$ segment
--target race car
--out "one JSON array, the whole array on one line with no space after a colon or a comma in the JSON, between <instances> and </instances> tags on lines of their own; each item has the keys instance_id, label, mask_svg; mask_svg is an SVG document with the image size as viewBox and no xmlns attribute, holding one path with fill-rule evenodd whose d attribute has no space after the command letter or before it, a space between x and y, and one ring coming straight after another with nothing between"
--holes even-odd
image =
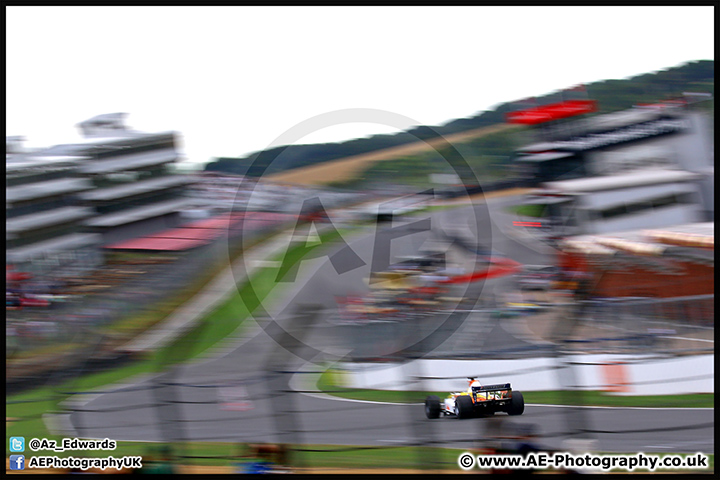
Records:
<instances>
[{"instance_id":1,"label":"race car","mask_svg":"<svg viewBox=\"0 0 720 480\"><path fill-rule=\"evenodd\" d=\"M451 415L461 419L471 418L477 416L492 415L497 412L505 412L509 415L521 415L524 411L524 400L522 394L518 391L513 391L510 383L482 386L477 379L470 376L468 389L463 392L453 392L441 402L438 396L432 395L428 396L425 401L425 411L427 418L432 419L439 418L441 414L445 416Z\"/></svg>"}]
</instances>

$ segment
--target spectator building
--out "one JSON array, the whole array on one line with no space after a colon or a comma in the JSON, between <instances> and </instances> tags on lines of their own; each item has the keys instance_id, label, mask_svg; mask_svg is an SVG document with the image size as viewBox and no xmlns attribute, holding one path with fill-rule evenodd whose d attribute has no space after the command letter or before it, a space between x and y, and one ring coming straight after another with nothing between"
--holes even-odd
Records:
<instances>
[{"instance_id":1,"label":"spectator building","mask_svg":"<svg viewBox=\"0 0 720 480\"><path fill-rule=\"evenodd\" d=\"M706 115L692 107L695 97L688 94L681 99L652 105L641 105L624 111L578 119L567 119L539 123L534 132L536 141L518 150L514 160L515 167L525 182L535 186L548 182L555 182L580 178L616 176L646 168L680 170L696 173L703 220L712 220L714 213L714 162L710 120Z\"/></svg>"},{"instance_id":2,"label":"spectator building","mask_svg":"<svg viewBox=\"0 0 720 480\"><path fill-rule=\"evenodd\" d=\"M176 173L172 165L179 159L175 132L145 133L131 130L124 125L124 114L117 113L98 116L78 124L84 139L77 143L55 146L46 151L54 154L75 156L83 159L77 170L78 176L90 182L92 189L78 193L78 199L83 206L90 208L96 214L84 222L91 232L101 234L103 245L153 233L178 226L182 221L181 213L193 203L185 194L187 186L193 182L190 176Z\"/></svg>"},{"instance_id":3,"label":"spectator building","mask_svg":"<svg viewBox=\"0 0 720 480\"><path fill-rule=\"evenodd\" d=\"M192 177L176 173L173 165L179 158L175 132L145 133L131 130L124 125L124 114L117 113L98 116L78 124L83 138L79 141L31 151L22 149L22 137L6 137L6 263L17 270L37 274L65 274L77 270L84 270L103 264L102 248L110 244L176 227L182 222L182 212L193 203L186 193L186 188L193 182Z\"/></svg>"},{"instance_id":4,"label":"spectator building","mask_svg":"<svg viewBox=\"0 0 720 480\"><path fill-rule=\"evenodd\" d=\"M528 200L545 206L547 218L554 236L565 237L577 235L610 233L645 228L652 228L704 221L701 184L702 174L682 170L658 168L644 168L616 175L590 177L544 183Z\"/></svg>"},{"instance_id":5,"label":"spectator building","mask_svg":"<svg viewBox=\"0 0 720 480\"><path fill-rule=\"evenodd\" d=\"M78 174L84 158L78 156L43 154L22 151L18 137L7 137L6 146L6 262L17 270L40 276L67 276L93 268L103 261L100 249L101 235L90 232L84 223L94 217L93 209L80 204L78 195L92 190L93 186L88 179L83 178Z\"/></svg>"},{"instance_id":6,"label":"spectator building","mask_svg":"<svg viewBox=\"0 0 720 480\"><path fill-rule=\"evenodd\" d=\"M650 105L639 105L626 110L603 115L578 117L596 110L592 100L576 100L513 112L507 117L510 123L533 125L535 142L516 151L515 166L525 184L539 187L526 202L545 206L544 220L555 238L586 234L597 234L710 221L714 221L714 161L710 119L692 104L708 99L709 95L685 93L681 98Z\"/></svg>"},{"instance_id":7,"label":"spectator building","mask_svg":"<svg viewBox=\"0 0 720 480\"><path fill-rule=\"evenodd\" d=\"M617 303L611 310L616 317L624 313L631 313L634 318L649 318L654 322L663 321L710 326L714 325L714 222L701 222L596 235L592 234L566 238L559 243L558 263L567 278L580 277L590 278L592 297L597 300L605 300L605 306L610 307L609 299Z\"/></svg>"}]
</instances>

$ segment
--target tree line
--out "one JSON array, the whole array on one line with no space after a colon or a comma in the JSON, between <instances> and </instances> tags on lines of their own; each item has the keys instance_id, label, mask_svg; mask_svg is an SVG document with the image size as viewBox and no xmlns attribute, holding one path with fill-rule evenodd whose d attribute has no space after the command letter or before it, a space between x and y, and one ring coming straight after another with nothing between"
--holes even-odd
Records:
<instances>
[{"instance_id":1,"label":"tree line","mask_svg":"<svg viewBox=\"0 0 720 480\"><path fill-rule=\"evenodd\" d=\"M341 142L282 146L254 153L244 157L219 157L206 164L205 170L210 171L253 176L257 177L393 147L474 129L505 123L505 114L520 108L517 102L505 102L491 110L479 112L471 117L456 119L440 126L419 126L397 134L383 134ZM714 94L714 60L700 60L656 72L643 74L626 79L612 79L585 84L586 97L597 101L598 111L594 114L602 114L629 108L639 103L653 103L680 95L684 92L697 92ZM507 156L509 150L516 147L512 136L505 134L495 134L470 143L474 152L472 161L476 166L496 163L490 159ZM561 90L535 98L536 104L541 105L561 100L564 96ZM377 166L377 174L382 174L405 166L382 163L386 166ZM714 112L714 99L699 105L712 116ZM407 163L408 159L397 159L402 163Z\"/></svg>"}]
</instances>

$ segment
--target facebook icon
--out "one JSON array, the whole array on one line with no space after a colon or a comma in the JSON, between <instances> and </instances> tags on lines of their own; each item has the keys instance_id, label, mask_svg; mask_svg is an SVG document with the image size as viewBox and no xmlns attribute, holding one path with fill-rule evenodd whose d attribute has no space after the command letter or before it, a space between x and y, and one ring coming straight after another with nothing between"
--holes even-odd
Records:
<instances>
[{"instance_id":1,"label":"facebook icon","mask_svg":"<svg viewBox=\"0 0 720 480\"><path fill-rule=\"evenodd\" d=\"M10 458L10 469L13 470L24 470L25 466L25 459L24 455L11 455Z\"/></svg>"}]
</instances>

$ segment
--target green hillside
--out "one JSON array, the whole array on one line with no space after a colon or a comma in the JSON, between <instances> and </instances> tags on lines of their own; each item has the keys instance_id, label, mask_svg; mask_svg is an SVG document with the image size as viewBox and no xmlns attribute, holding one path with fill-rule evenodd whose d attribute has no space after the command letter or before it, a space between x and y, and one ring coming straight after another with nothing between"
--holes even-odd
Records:
<instances>
[{"instance_id":1,"label":"green hillside","mask_svg":"<svg viewBox=\"0 0 720 480\"><path fill-rule=\"evenodd\" d=\"M440 126L422 126L397 134L387 134L335 143L281 146L241 158L221 157L207 164L205 170L211 171L258 176L267 175L299 167L307 166L441 136L504 123L505 114L520 108L518 104L510 102L501 104L492 110L480 112L472 117L457 119ZM587 98L597 100L599 114L626 109L638 103L653 103L688 92L714 93L714 61L702 60L659 71L624 79L603 80L585 85ZM509 130L492 134L460 144L454 144L476 174L486 181L502 178L507 172L506 166L514 149L524 143L523 126ZM442 153L433 152L376 163L360 179L337 186L358 186L362 182L373 182L392 177L394 181L422 183L429 173L448 173L447 162L442 161ZM541 105L567 99L567 93L556 91L535 99ZM714 99L698 104L712 116L714 112Z\"/></svg>"}]
</instances>

